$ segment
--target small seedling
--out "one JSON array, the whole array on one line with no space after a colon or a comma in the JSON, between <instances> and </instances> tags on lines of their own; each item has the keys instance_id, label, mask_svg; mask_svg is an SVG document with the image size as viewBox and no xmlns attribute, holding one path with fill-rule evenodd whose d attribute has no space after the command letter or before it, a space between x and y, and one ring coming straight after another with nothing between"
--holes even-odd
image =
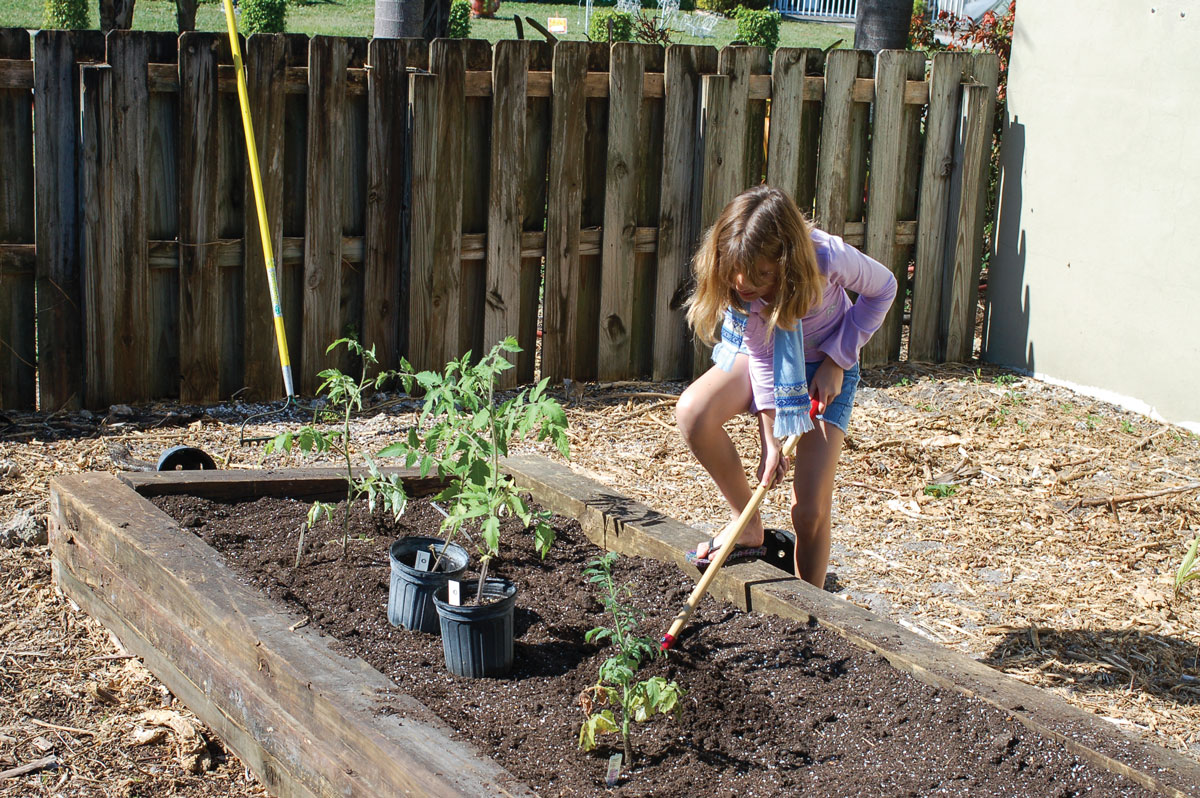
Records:
<instances>
[{"instance_id":1,"label":"small seedling","mask_svg":"<svg viewBox=\"0 0 1200 798\"><path fill-rule=\"evenodd\" d=\"M1178 599L1185 584L1193 580L1200 580L1200 562L1197 557L1200 553L1200 536L1197 536L1192 542L1175 576L1174 585L1175 598Z\"/></svg>"},{"instance_id":2,"label":"small seedling","mask_svg":"<svg viewBox=\"0 0 1200 798\"><path fill-rule=\"evenodd\" d=\"M579 747L587 752L597 747L596 738L599 734L621 732L625 763L633 762L629 723L646 721L656 714L679 714L679 699L685 694L676 682L657 676L644 680L635 680L636 673L645 660L658 654L658 647L651 638L634 634L641 619L636 611L624 602L632 593L632 585L628 582L618 587L613 578L612 570L618 556L614 551L592 561L583 572L590 583L600 586L603 603L612 620L612 625L594 628L585 635L586 642L608 640L617 651L600 666L597 684L583 691L579 699L585 715L579 737ZM620 712L619 726L613 708Z\"/></svg>"},{"instance_id":3,"label":"small seedling","mask_svg":"<svg viewBox=\"0 0 1200 798\"><path fill-rule=\"evenodd\" d=\"M403 359L399 376L407 392L419 386L425 397L418 428L410 429L407 437L380 450L380 457L403 456L408 466L419 465L422 478L434 470L449 483L436 498L449 506L440 530L448 542L469 522L479 522L478 553L481 561L477 599L481 596L490 561L499 554L501 518L513 514L533 533L536 551L544 558L555 538L548 511L534 511L521 495L512 477L501 472L499 459L507 456L510 443L530 436L551 440L564 458L569 456L566 413L558 402L546 394L548 378L497 405L495 387L499 374L514 367L504 355L522 351L511 336L498 344L474 366L470 352L446 365L444 372L416 371Z\"/></svg>"},{"instance_id":4,"label":"small seedling","mask_svg":"<svg viewBox=\"0 0 1200 798\"><path fill-rule=\"evenodd\" d=\"M997 375L994 381L998 386L1012 386L1018 379L1017 375L1007 374Z\"/></svg>"},{"instance_id":5,"label":"small seedling","mask_svg":"<svg viewBox=\"0 0 1200 798\"><path fill-rule=\"evenodd\" d=\"M927 485L924 489L924 494L938 498L945 498L953 496L957 493L959 486L953 484L941 483L934 483Z\"/></svg>"},{"instance_id":6,"label":"small seedling","mask_svg":"<svg viewBox=\"0 0 1200 798\"><path fill-rule=\"evenodd\" d=\"M1124 433L1132 435L1136 433L1136 429L1131 421L1127 419L1122 419L1120 423L1121 428Z\"/></svg>"},{"instance_id":7,"label":"small seedling","mask_svg":"<svg viewBox=\"0 0 1200 798\"><path fill-rule=\"evenodd\" d=\"M1097 426L1100 420L1100 416L1090 412L1086 417L1085 424L1088 430L1094 430Z\"/></svg>"},{"instance_id":8,"label":"small seedling","mask_svg":"<svg viewBox=\"0 0 1200 798\"><path fill-rule=\"evenodd\" d=\"M341 457L344 462L347 489L343 519L343 555L347 552L351 508L354 501L363 495L367 496L369 508L374 511L377 501L397 519L403 514L407 501L402 482L398 474L384 475L370 456L364 453L368 473L355 475L352 465L352 445L350 421L353 413L361 410L364 394L372 387L380 388L393 374L384 370L372 378L369 373L377 364L374 347L366 348L353 338L341 338L329 345L326 354L343 345L362 362L361 374L357 379L333 367L318 373L323 380L316 393L326 395L330 411L341 424L340 428L326 430L314 423L293 431L286 431L266 443L265 455L280 450L288 452L298 449L305 455L330 453ZM326 502L314 501L307 515L307 526L310 530L322 517L333 523L336 506Z\"/></svg>"},{"instance_id":9,"label":"small seedling","mask_svg":"<svg viewBox=\"0 0 1200 798\"><path fill-rule=\"evenodd\" d=\"M896 384L900 387L907 387L911 385L911 380L907 377L902 377Z\"/></svg>"}]
</instances>

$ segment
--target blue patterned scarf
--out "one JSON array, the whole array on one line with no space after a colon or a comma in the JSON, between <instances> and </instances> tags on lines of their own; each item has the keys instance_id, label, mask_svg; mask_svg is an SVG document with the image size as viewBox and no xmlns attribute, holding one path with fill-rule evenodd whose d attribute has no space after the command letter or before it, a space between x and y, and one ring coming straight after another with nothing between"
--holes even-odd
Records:
<instances>
[{"instance_id":1,"label":"blue patterned scarf","mask_svg":"<svg viewBox=\"0 0 1200 798\"><path fill-rule=\"evenodd\" d=\"M814 426L809 414L811 401L807 390L802 326L798 321L795 330L788 331L777 328L774 333L773 364L774 397L776 405L774 434L780 440L812 430ZM744 310L732 308L726 310L721 330L721 339L712 352L713 362L724 371L730 371L743 342L748 316Z\"/></svg>"}]
</instances>

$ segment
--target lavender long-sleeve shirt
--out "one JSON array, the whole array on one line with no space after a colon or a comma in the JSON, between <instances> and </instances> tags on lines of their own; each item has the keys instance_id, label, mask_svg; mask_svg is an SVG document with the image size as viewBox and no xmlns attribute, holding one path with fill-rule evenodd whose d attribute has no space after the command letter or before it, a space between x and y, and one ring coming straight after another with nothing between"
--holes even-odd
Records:
<instances>
[{"instance_id":1,"label":"lavender long-sleeve shirt","mask_svg":"<svg viewBox=\"0 0 1200 798\"><path fill-rule=\"evenodd\" d=\"M886 267L844 242L841 238L813 228L812 235L819 270L827 279L820 301L801 320L806 362L817 362L829 357L844 369L853 368L862 347L883 322L897 291L897 280ZM773 341L766 337L766 324L761 315L765 302L757 300L751 304L743 342L749 351L754 412L775 408L773 390ZM852 304L846 290L857 292L858 299Z\"/></svg>"}]
</instances>

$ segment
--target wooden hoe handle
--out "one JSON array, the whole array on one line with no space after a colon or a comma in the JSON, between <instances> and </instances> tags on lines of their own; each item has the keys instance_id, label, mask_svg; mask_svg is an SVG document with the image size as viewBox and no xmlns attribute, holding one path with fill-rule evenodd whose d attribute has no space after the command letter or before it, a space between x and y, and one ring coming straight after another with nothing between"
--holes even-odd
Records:
<instances>
[{"instance_id":1,"label":"wooden hoe handle","mask_svg":"<svg viewBox=\"0 0 1200 798\"><path fill-rule=\"evenodd\" d=\"M728 557L735 548L737 540L759 508L769 488L767 484L761 482L735 523L734 528L728 537L728 542L717 550L716 555L705 570L683 609L678 614L661 642L660 650L668 650L690 618ZM781 456L792 457L799 443L799 436L792 436L787 440Z\"/></svg>"}]
</instances>

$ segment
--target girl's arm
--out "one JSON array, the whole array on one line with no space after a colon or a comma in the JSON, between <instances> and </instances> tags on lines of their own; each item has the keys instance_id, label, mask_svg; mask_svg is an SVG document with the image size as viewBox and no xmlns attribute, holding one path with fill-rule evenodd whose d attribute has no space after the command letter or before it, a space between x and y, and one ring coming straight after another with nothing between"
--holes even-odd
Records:
<instances>
[{"instance_id":1,"label":"girl's arm","mask_svg":"<svg viewBox=\"0 0 1200 798\"><path fill-rule=\"evenodd\" d=\"M828 271L826 276L832 284L857 293L858 298L843 316L839 324L822 342L819 349L844 369L850 369L857 361L859 352L871 336L881 327L897 292L897 281L889 269L835 236L825 236L823 243L828 252Z\"/></svg>"},{"instance_id":2,"label":"girl's arm","mask_svg":"<svg viewBox=\"0 0 1200 798\"><path fill-rule=\"evenodd\" d=\"M788 458L782 456L782 444L773 433L775 413L774 408L758 412L760 442L762 453L759 466L756 473L760 484L765 483L771 488L786 476L788 468Z\"/></svg>"}]
</instances>

